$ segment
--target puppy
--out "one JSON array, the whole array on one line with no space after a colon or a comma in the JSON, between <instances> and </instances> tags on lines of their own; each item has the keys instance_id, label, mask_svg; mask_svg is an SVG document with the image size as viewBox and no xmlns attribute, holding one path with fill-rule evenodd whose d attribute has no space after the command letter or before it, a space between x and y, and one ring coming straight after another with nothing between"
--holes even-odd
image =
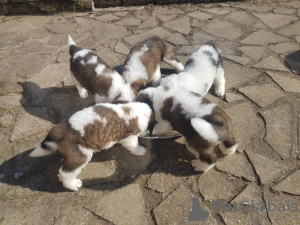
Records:
<instances>
[{"instance_id":1,"label":"puppy","mask_svg":"<svg viewBox=\"0 0 300 225\"><path fill-rule=\"evenodd\" d=\"M173 130L175 130L183 135L186 140L186 145L189 151L194 154L197 159L192 161L192 164L196 171L200 171L205 172L213 167L218 158L217 154L215 153L214 148L219 144L219 148L224 155L229 155L234 153L238 145L235 140L231 119L227 115L222 109L199 95L184 89L175 88L171 88L164 86L160 86L156 88L148 88L141 91L137 96L136 101L144 102L152 106L155 116L156 124L148 128L154 134L165 134Z\"/></svg>"},{"instance_id":2,"label":"puppy","mask_svg":"<svg viewBox=\"0 0 300 225\"><path fill-rule=\"evenodd\" d=\"M125 62L124 67L124 71L122 75L125 81L131 84L132 91L136 94L149 82L151 82L153 86L158 86L160 82L161 76L160 67L160 63L162 60L174 67L177 72L183 71L184 67L179 61L179 60L175 58L174 53L170 47L162 39L157 36L152 37L140 42L133 46Z\"/></svg>"},{"instance_id":3,"label":"puppy","mask_svg":"<svg viewBox=\"0 0 300 225\"><path fill-rule=\"evenodd\" d=\"M71 75L74 82L78 90L80 97L84 98L88 97L89 92L95 95L95 102L98 103L127 102L132 100L135 96L132 91L129 84L125 84L125 82L121 75L112 69L98 56L90 50L77 47L71 36L68 37L69 47L69 52L71 56L70 61L70 65Z\"/></svg>"},{"instance_id":4,"label":"puppy","mask_svg":"<svg viewBox=\"0 0 300 225\"><path fill-rule=\"evenodd\" d=\"M203 96L208 92L214 82L215 88L215 94L220 97L223 97L225 93L225 84L224 71L222 63L221 51L212 43L207 43L199 48L196 52L191 55L186 64L184 69L181 73L172 75L162 78L160 85L163 85L171 87L177 87L184 88L188 90L199 94Z\"/></svg>"},{"instance_id":5,"label":"puppy","mask_svg":"<svg viewBox=\"0 0 300 225\"><path fill-rule=\"evenodd\" d=\"M146 152L145 148L139 145L138 140L138 136L146 131L152 111L147 104L135 102L124 104L111 104L105 103L86 108L74 114L66 121L64 121L54 127L40 145L30 153L29 157L38 157L47 155L52 153L59 149L63 159L63 164L59 171L59 175L64 187L77 192L82 185L82 181L76 178L81 171L88 163L91 159L94 151L111 148L114 144L119 143L135 155L142 155Z\"/></svg>"}]
</instances>

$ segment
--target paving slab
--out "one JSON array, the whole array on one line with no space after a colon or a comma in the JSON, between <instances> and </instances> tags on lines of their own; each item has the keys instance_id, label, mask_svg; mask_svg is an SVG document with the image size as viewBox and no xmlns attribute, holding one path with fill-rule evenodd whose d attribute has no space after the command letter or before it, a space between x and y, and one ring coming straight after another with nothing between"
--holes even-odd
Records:
<instances>
[{"instance_id":1,"label":"paving slab","mask_svg":"<svg viewBox=\"0 0 300 225\"><path fill-rule=\"evenodd\" d=\"M82 171L79 175L78 178L82 180L86 184L85 180L92 180L99 179L103 179L107 178L106 182L111 182L116 180L118 178L117 174L115 174L117 167L117 165L115 161L113 160L106 160L108 161L100 162L90 162Z\"/></svg>"},{"instance_id":2,"label":"paving slab","mask_svg":"<svg viewBox=\"0 0 300 225\"><path fill-rule=\"evenodd\" d=\"M283 173L287 171L287 165L285 165L282 161L278 161L276 160L263 155L257 152L253 152L252 150L246 150L248 156L253 165L254 168L259 177L262 184L267 184L271 182L275 179L277 179L281 177ZM264 150L260 148L260 152L264 152Z\"/></svg>"},{"instance_id":3,"label":"paving slab","mask_svg":"<svg viewBox=\"0 0 300 225\"><path fill-rule=\"evenodd\" d=\"M262 202L262 198L261 189L259 186L254 183L251 183L247 185L247 186L242 192L231 201L231 203L235 202L237 203L241 203L244 205L252 205L252 203L256 206L260 203ZM245 203L242 203L243 202Z\"/></svg>"},{"instance_id":4,"label":"paving slab","mask_svg":"<svg viewBox=\"0 0 300 225\"><path fill-rule=\"evenodd\" d=\"M253 27L255 28L262 29L268 29L268 28L264 23L260 22L256 23Z\"/></svg>"},{"instance_id":5,"label":"paving slab","mask_svg":"<svg viewBox=\"0 0 300 225\"><path fill-rule=\"evenodd\" d=\"M252 67L257 68L270 70L285 71L290 71L279 59L273 56L269 56L269 57L263 59Z\"/></svg>"},{"instance_id":6,"label":"paving slab","mask_svg":"<svg viewBox=\"0 0 300 225\"><path fill-rule=\"evenodd\" d=\"M287 42L290 40L286 38L271 32L263 30L259 30L259 31L254 32L240 42L241 43L247 45L254 45L263 46L267 45L272 44L283 42Z\"/></svg>"},{"instance_id":7,"label":"paving slab","mask_svg":"<svg viewBox=\"0 0 300 225\"><path fill-rule=\"evenodd\" d=\"M231 13L227 16L225 18L237 23L244 25L250 26L254 25L257 21L254 16L251 15L246 12L240 11L236 11Z\"/></svg>"},{"instance_id":8,"label":"paving slab","mask_svg":"<svg viewBox=\"0 0 300 225\"><path fill-rule=\"evenodd\" d=\"M104 41L116 38L121 38L125 36L130 34L130 33L125 27L116 25L98 22L97 25L97 26L91 28L90 31L94 36L96 40Z\"/></svg>"},{"instance_id":9,"label":"paving slab","mask_svg":"<svg viewBox=\"0 0 300 225\"><path fill-rule=\"evenodd\" d=\"M153 11L152 15L175 15L173 14L177 15L183 13L183 11L181 9L177 8L171 8L167 6L157 6L159 7L155 7L155 9Z\"/></svg>"},{"instance_id":10,"label":"paving slab","mask_svg":"<svg viewBox=\"0 0 300 225\"><path fill-rule=\"evenodd\" d=\"M223 174L213 169L211 169L205 173L200 176L198 180L199 189L205 200L221 200L225 201L229 199L231 197L235 195L235 186L233 183L226 179L226 175Z\"/></svg>"},{"instance_id":11,"label":"paving slab","mask_svg":"<svg viewBox=\"0 0 300 225\"><path fill-rule=\"evenodd\" d=\"M181 17L177 19L168 21L169 22L164 23L164 26L171 29L183 34L189 34L191 30L189 21L189 17L188 17L184 16L186 17Z\"/></svg>"},{"instance_id":12,"label":"paving slab","mask_svg":"<svg viewBox=\"0 0 300 225\"><path fill-rule=\"evenodd\" d=\"M190 212L189 208L193 205L191 200L194 196L187 187L182 185L159 204L153 211L157 224L172 224L177 225L184 223L184 221L187 221L187 218ZM210 215L206 218L205 223L214 225L218 222ZM210 212L201 201L199 206L205 211ZM199 221L195 222L191 221L188 223L195 224L199 224Z\"/></svg>"},{"instance_id":13,"label":"paving slab","mask_svg":"<svg viewBox=\"0 0 300 225\"><path fill-rule=\"evenodd\" d=\"M265 139L268 143L282 158L286 159L291 157L291 152L293 143L292 142L291 136L293 132L297 132L296 130L292 130L292 109L290 104L286 103L264 111L260 113L264 118L266 122L267 133L266 134Z\"/></svg>"},{"instance_id":14,"label":"paving slab","mask_svg":"<svg viewBox=\"0 0 300 225\"><path fill-rule=\"evenodd\" d=\"M297 22L291 25L287 26L277 32L280 34L283 35L300 35L300 21L298 22Z\"/></svg>"},{"instance_id":15,"label":"paving slab","mask_svg":"<svg viewBox=\"0 0 300 225\"><path fill-rule=\"evenodd\" d=\"M156 27L158 28L155 28L137 35L133 35L125 37L124 40L126 42L132 45L136 44L136 43L145 39L152 36L157 35L162 38L166 38L172 35L171 34L169 31L168 31L160 27Z\"/></svg>"},{"instance_id":16,"label":"paving slab","mask_svg":"<svg viewBox=\"0 0 300 225\"><path fill-rule=\"evenodd\" d=\"M101 46L97 47L99 46L95 47L97 48L96 54L100 56L110 67L114 67L116 66L123 65L123 64L125 60L127 55L117 53L113 50L105 46L101 45Z\"/></svg>"},{"instance_id":17,"label":"paving slab","mask_svg":"<svg viewBox=\"0 0 300 225\"><path fill-rule=\"evenodd\" d=\"M157 15L157 16L161 21L166 22L176 17L176 15Z\"/></svg>"},{"instance_id":18,"label":"paving slab","mask_svg":"<svg viewBox=\"0 0 300 225\"><path fill-rule=\"evenodd\" d=\"M157 22L156 17L151 17L138 26L139 29L148 28L156 27L157 26Z\"/></svg>"},{"instance_id":19,"label":"paving slab","mask_svg":"<svg viewBox=\"0 0 300 225\"><path fill-rule=\"evenodd\" d=\"M284 26L290 24L290 23L295 21L299 19L296 17L285 15L266 13L253 13L253 15L254 15L260 19L261 19L263 23L264 23L269 27L273 29L276 29Z\"/></svg>"},{"instance_id":20,"label":"paving slab","mask_svg":"<svg viewBox=\"0 0 300 225\"><path fill-rule=\"evenodd\" d=\"M261 107L265 107L270 104L271 104L277 100L285 96L285 95L281 90L277 88L272 84L267 84L263 85L259 85L243 87L238 90L243 93L249 98L256 103Z\"/></svg>"},{"instance_id":21,"label":"paving slab","mask_svg":"<svg viewBox=\"0 0 300 225\"><path fill-rule=\"evenodd\" d=\"M226 99L228 102L232 102L236 101L243 100L243 97L241 95L237 94L230 93L226 93Z\"/></svg>"},{"instance_id":22,"label":"paving slab","mask_svg":"<svg viewBox=\"0 0 300 225\"><path fill-rule=\"evenodd\" d=\"M103 22L108 22L113 21L120 20L120 18L112 14L107 14L103 15L95 17L94 18Z\"/></svg>"},{"instance_id":23,"label":"paving slab","mask_svg":"<svg viewBox=\"0 0 300 225\"><path fill-rule=\"evenodd\" d=\"M211 35L208 34L202 31L198 32L193 34L193 44L196 45L202 45L208 42L217 39Z\"/></svg>"},{"instance_id":24,"label":"paving slab","mask_svg":"<svg viewBox=\"0 0 300 225\"><path fill-rule=\"evenodd\" d=\"M211 20L213 21L209 21L207 25L206 25L201 29L203 30L214 35L230 40L234 40L242 36L243 35L242 31L238 26L233 24L234 23L224 21L216 20Z\"/></svg>"},{"instance_id":25,"label":"paving slab","mask_svg":"<svg viewBox=\"0 0 300 225\"><path fill-rule=\"evenodd\" d=\"M22 95L20 94L12 94L10 95L0 96L0 106L5 109L13 109L21 105L22 101Z\"/></svg>"},{"instance_id":26,"label":"paving slab","mask_svg":"<svg viewBox=\"0 0 300 225\"><path fill-rule=\"evenodd\" d=\"M219 15L223 15L230 12L231 10L230 8L222 7L212 7L214 8L210 8L206 10L205 11L215 14Z\"/></svg>"},{"instance_id":27,"label":"paving slab","mask_svg":"<svg viewBox=\"0 0 300 225\"><path fill-rule=\"evenodd\" d=\"M188 45L188 41L184 38L184 36L178 33L177 33L173 35L168 38L167 41L168 41L174 44L175 45Z\"/></svg>"},{"instance_id":28,"label":"paving slab","mask_svg":"<svg viewBox=\"0 0 300 225\"><path fill-rule=\"evenodd\" d=\"M293 14L296 10L292 8L280 7L277 8L272 11L275 13L283 14L288 15L289 15Z\"/></svg>"},{"instance_id":29,"label":"paving slab","mask_svg":"<svg viewBox=\"0 0 300 225\"><path fill-rule=\"evenodd\" d=\"M205 24L205 22L203 21L201 21L197 19L192 19L191 27L202 28Z\"/></svg>"},{"instance_id":30,"label":"paving slab","mask_svg":"<svg viewBox=\"0 0 300 225\"><path fill-rule=\"evenodd\" d=\"M39 107L37 108L29 108L25 111L19 113L16 119L15 123L10 139L11 141L15 141L22 138L28 137L32 135L41 133L45 131L49 131L50 130L52 126L50 122L49 121L49 116L47 110L47 108L43 107Z\"/></svg>"},{"instance_id":31,"label":"paving slab","mask_svg":"<svg viewBox=\"0 0 300 225\"><path fill-rule=\"evenodd\" d=\"M280 72L270 71L266 71L266 72L284 91L289 92L293 92L300 93L299 86L300 88L300 81L299 79L295 79L290 77L291 76L290 73Z\"/></svg>"},{"instance_id":32,"label":"paving slab","mask_svg":"<svg viewBox=\"0 0 300 225\"><path fill-rule=\"evenodd\" d=\"M294 196L289 196L282 194L278 195L270 192L265 192L264 196L268 210L268 215L272 224L276 225L287 224L297 224L297 220L298 222L300 218L299 209L299 201L297 198L296 200Z\"/></svg>"},{"instance_id":33,"label":"paving slab","mask_svg":"<svg viewBox=\"0 0 300 225\"><path fill-rule=\"evenodd\" d=\"M217 162L217 164L215 165L217 169L231 174L238 177L243 177L250 181L255 181L256 179L251 165L246 158L242 152L242 154L238 153L237 153L225 158Z\"/></svg>"},{"instance_id":34,"label":"paving slab","mask_svg":"<svg viewBox=\"0 0 300 225\"><path fill-rule=\"evenodd\" d=\"M129 54L130 51L128 47L123 43L119 41L118 42L114 49L115 49L116 52L126 55Z\"/></svg>"},{"instance_id":35,"label":"paving slab","mask_svg":"<svg viewBox=\"0 0 300 225\"><path fill-rule=\"evenodd\" d=\"M142 192L138 184L130 184L125 187L111 192L98 199L94 202L89 203L85 207L91 211L95 214L109 221L114 224L118 225L147 224L147 221L145 213ZM121 215L123 216L116 216Z\"/></svg>"},{"instance_id":36,"label":"paving slab","mask_svg":"<svg viewBox=\"0 0 300 225\"><path fill-rule=\"evenodd\" d=\"M269 47L270 49L278 54L284 54L292 52L300 49L300 45L296 43L288 42L284 43L280 43L275 45L270 45Z\"/></svg>"},{"instance_id":37,"label":"paving slab","mask_svg":"<svg viewBox=\"0 0 300 225\"><path fill-rule=\"evenodd\" d=\"M14 116L12 114L6 113L8 114L5 114L1 116L0 117L0 126L4 127L8 127L12 125L14 121Z\"/></svg>"},{"instance_id":38,"label":"paving slab","mask_svg":"<svg viewBox=\"0 0 300 225\"><path fill-rule=\"evenodd\" d=\"M47 25L46 28L52 32L54 33L61 34L66 34L70 32L75 30L77 26L77 24L75 23L67 23L65 24L55 24Z\"/></svg>"},{"instance_id":39,"label":"paving slab","mask_svg":"<svg viewBox=\"0 0 300 225\"><path fill-rule=\"evenodd\" d=\"M136 26L140 24L142 22L139 20L135 18L131 17L130 18L126 18L122 20L115 22L115 24L123 26Z\"/></svg>"},{"instance_id":40,"label":"paving slab","mask_svg":"<svg viewBox=\"0 0 300 225\"><path fill-rule=\"evenodd\" d=\"M225 111L232 120L233 122L233 128L235 136L239 145L238 149L240 151L244 150L248 148L252 138L257 136L262 131L264 127L263 123L258 117L253 110L251 106L247 101L246 103L242 103L229 108L225 109ZM244 119L247 118L247 120Z\"/></svg>"},{"instance_id":41,"label":"paving slab","mask_svg":"<svg viewBox=\"0 0 300 225\"><path fill-rule=\"evenodd\" d=\"M236 225L240 224L247 225L251 225L255 224L255 222L254 218L250 215L233 212L234 213L227 212L223 212L219 214L226 225Z\"/></svg>"},{"instance_id":42,"label":"paving slab","mask_svg":"<svg viewBox=\"0 0 300 225\"><path fill-rule=\"evenodd\" d=\"M210 14L199 11L194 11L196 12L192 12L186 15L194 18L195 18L201 21L206 21L214 17Z\"/></svg>"},{"instance_id":43,"label":"paving slab","mask_svg":"<svg viewBox=\"0 0 300 225\"><path fill-rule=\"evenodd\" d=\"M267 56L266 49L266 47L254 46L242 46L238 48L241 52L247 56L252 58L253 59L257 61L261 59L263 57Z\"/></svg>"},{"instance_id":44,"label":"paving slab","mask_svg":"<svg viewBox=\"0 0 300 225\"><path fill-rule=\"evenodd\" d=\"M279 191L294 195L300 195L300 170L297 170L297 171L290 175L271 189L274 189L272 190Z\"/></svg>"},{"instance_id":45,"label":"paving slab","mask_svg":"<svg viewBox=\"0 0 300 225\"><path fill-rule=\"evenodd\" d=\"M244 83L248 81L252 80L256 78L261 75L260 74L259 71L246 67L230 61L228 60L224 60L223 62L223 66L225 71L226 87L227 88L233 88L233 87L237 88ZM240 75L243 74L243 76Z\"/></svg>"},{"instance_id":46,"label":"paving slab","mask_svg":"<svg viewBox=\"0 0 300 225\"><path fill-rule=\"evenodd\" d=\"M230 55L224 55L223 57L230 60L245 66L246 65L250 63L251 61L251 59L247 57L242 56Z\"/></svg>"}]
</instances>

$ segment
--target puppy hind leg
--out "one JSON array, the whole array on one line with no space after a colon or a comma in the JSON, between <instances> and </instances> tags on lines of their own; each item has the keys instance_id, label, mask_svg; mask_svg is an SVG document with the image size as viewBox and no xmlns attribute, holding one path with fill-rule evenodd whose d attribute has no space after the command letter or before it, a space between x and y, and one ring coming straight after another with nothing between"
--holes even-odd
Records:
<instances>
[{"instance_id":1,"label":"puppy hind leg","mask_svg":"<svg viewBox=\"0 0 300 225\"><path fill-rule=\"evenodd\" d=\"M225 85L226 81L224 75L224 70L222 66L217 67L216 76L214 80L215 90L215 94L219 97L223 97L225 94Z\"/></svg>"},{"instance_id":2,"label":"puppy hind leg","mask_svg":"<svg viewBox=\"0 0 300 225\"><path fill-rule=\"evenodd\" d=\"M173 67L175 68L173 69L175 69L177 73L181 72L184 68L183 64L176 58L174 54L173 49L169 48L168 47L166 55L165 53L162 60L167 63Z\"/></svg>"},{"instance_id":3,"label":"puppy hind leg","mask_svg":"<svg viewBox=\"0 0 300 225\"><path fill-rule=\"evenodd\" d=\"M158 65L153 75L152 80L151 82L153 87L155 87L159 86L161 79L160 65Z\"/></svg>"},{"instance_id":4,"label":"puppy hind leg","mask_svg":"<svg viewBox=\"0 0 300 225\"><path fill-rule=\"evenodd\" d=\"M64 158L63 165L59 170L59 175L60 179L62 182L64 187L73 191L78 191L78 189L82 186L82 182L81 180L76 178L80 173L82 169L86 166L91 159L93 154L93 151L89 149L84 148L78 145L77 147L75 146L69 147L68 151L68 155L65 155L62 151L63 160Z\"/></svg>"},{"instance_id":5,"label":"puppy hind leg","mask_svg":"<svg viewBox=\"0 0 300 225\"><path fill-rule=\"evenodd\" d=\"M219 146L220 151L221 149L222 154L227 155L227 156L235 153L238 146L238 143L234 142L234 143L226 141L222 142Z\"/></svg>"},{"instance_id":6,"label":"puppy hind leg","mask_svg":"<svg viewBox=\"0 0 300 225\"><path fill-rule=\"evenodd\" d=\"M81 85L76 79L73 75L73 73L71 76L75 84L81 98L87 98L88 96L89 95L87 90L83 87Z\"/></svg>"},{"instance_id":7,"label":"puppy hind leg","mask_svg":"<svg viewBox=\"0 0 300 225\"><path fill-rule=\"evenodd\" d=\"M132 154L137 155L144 155L146 152L146 148L143 147L139 145L138 138L138 136L136 135L132 135L120 141L120 144L125 148L129 150Z\"/></svg>"}]
</instances>

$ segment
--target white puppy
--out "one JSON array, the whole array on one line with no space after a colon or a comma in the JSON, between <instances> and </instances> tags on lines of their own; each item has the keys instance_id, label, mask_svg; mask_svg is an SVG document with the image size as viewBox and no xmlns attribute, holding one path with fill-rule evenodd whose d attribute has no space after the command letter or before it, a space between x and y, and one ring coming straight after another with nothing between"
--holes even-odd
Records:
<instances>
[{"instance_id":1,"label":"white puppy","mask_svg":"<svg viewBox=\"0 0 300 225\"><path fill-rule=\"evenodd\" d=\"M206 171L213 167L218 158L214 148L219 145L219 148L224 155L229 155L235 152L238 144L236 143L231 120L224 111L219 107L197 94L184 89L176 88L171 88L164 86L160 86L156 88L148 88L141 91L137 96L136 101L143 102L149 105L154 112L156 124L154 123L149 124L148 130L154 134L166 134L171 131L175 130L183 135L186 140L186 145L189 151L194 154L197 159L192 161L192 165L194 166L196 171Z\"/></svg>"},{"instance_id":2,"label":"white puppy","mask_svg":"<svg viewBox=\"0 0 300 225\"><path fill-rule=\"evenodd\" d=\"M88 163L91 159L94 152L112 147L114 144L119 143L133 154L138 155L142 155L146 152L145 148L139 145L138 140L138 136L146 131L148 125L153 112L147 104L135 102L124 104L111 104L105 103L86 108L74 114L67 120L62 122L54 127L40 145L30 153L29 157L38 157L50 154L58 150L62 156L63 160L63 165L59 170L60 178L64 186L71 190L76 191L81 187L82 183L77 177L81 171Z\"/></svg>"},{"instance_id":3,"label":"white puppy","mask_svg":"<svg viewBox=\"0 0 300 225\"><path fill-rule=\"evenodd\" d=\"M222 63L221 52L215 45L211 43L207 43L199 48L196 52L191 55L186 64L184 69L181 73L172 75L162 78L160 85L163 85L171 87L177 87L184 88L188 90L199 94L202 96L206 95L214 82L215 88L215 94L220 97L224 96L225 92L225 84L224 71Z\"/></svg>"}]
</instances>

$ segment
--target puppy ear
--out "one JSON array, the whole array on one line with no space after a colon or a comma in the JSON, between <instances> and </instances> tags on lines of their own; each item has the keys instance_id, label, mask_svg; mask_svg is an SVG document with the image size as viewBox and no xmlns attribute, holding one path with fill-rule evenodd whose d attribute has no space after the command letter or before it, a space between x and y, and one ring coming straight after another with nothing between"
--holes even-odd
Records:
<instances>
[{"instance_id":1,"label":"puppy ear","mask_svg":"<svg viewBox=\"0 0 300 225\"><path fill-rule=\"evenodd\" d=\"M136 96L138 94L140 90L145 89L146 85L146 81L142 79L140 79L136 81L131 84L131 88L133 91Z\"/></svg>"}]
</instances>

